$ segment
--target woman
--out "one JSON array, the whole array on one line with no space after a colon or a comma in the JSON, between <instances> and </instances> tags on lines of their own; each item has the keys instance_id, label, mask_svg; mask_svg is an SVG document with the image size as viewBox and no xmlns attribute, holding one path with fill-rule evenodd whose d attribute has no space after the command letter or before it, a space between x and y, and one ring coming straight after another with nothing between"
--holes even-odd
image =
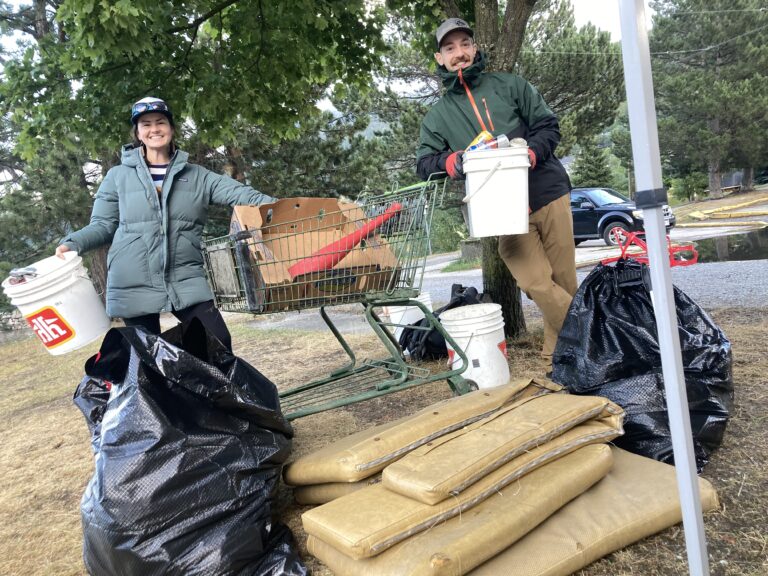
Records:
<instances>
[{"instance_id":1,"label":"woman","mask_svg":"<svg viewBox=\"0 0 768 576\"><path fill-rule=\"evenodd\" d=\"M86 227L65 237L55 251L62 259L65 252L73 250L81 254L111 242L107 260L107 311L110 316L122 318L127 326L140 326L155 334L160 332L159 313L171 312L184 323L196 317L231 350L231 337L220 313L216 308L204 272L201 245L202 232L207 219L209 204L250 205L269 203L276 200L232 179L187 162L188 154L175 148L174 141L174 118L168 105L160 98L144 98L133 105L131 114L135 143L122 147L122 164L109 170L96 195L90 222Z\"/></svg>"}]
</instances>

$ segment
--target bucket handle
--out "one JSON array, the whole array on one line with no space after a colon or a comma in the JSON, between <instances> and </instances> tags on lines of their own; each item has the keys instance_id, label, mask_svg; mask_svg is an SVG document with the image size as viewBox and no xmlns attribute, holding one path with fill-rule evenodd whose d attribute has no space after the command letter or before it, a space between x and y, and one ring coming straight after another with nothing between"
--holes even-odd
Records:
<instances>
[{"instance_id":1,"label":"bucket handle","mask_svg":"<svg viewBox=\"0 0 768 576\"><path fill-rule=\"evenodd\" d=\"M486 176L483 182L470 194L465 196L462 200L463 203L469 203L470 200L479 193L481 189L485 186L497 170L501 167L503 163L503 159L499 160ZM516 164L510 167L518 167ZM527 165L530 166L530 164Z\"/></svg>"},{"instance_id":2,"label":"bucket handle","mask_svg":"<svg viewBox=\"0 0 768 576\"><path fill-rule=\"evenodd\" d=\"M76 277L82 279L88 280L89 282L93 282L89 275L87 271L83 270L84 271L79 271L76 273ZM102 290L96 293L100 297L104 294L104 290Z\"/></svg>"},{"instance_id":3,"label":"bucket handle","mask_svg":"<svg viewBox=\"0 0 768 576\"><path fill-rule=\"evenodd\" d=\"M470 335L466 345L464 347L464 352L469 349L469 347L473 338L475 334L474 330ZM448 365L449 367L453 364L453 359L449 358L449 362Z\"/></svg>"}]
</instances>

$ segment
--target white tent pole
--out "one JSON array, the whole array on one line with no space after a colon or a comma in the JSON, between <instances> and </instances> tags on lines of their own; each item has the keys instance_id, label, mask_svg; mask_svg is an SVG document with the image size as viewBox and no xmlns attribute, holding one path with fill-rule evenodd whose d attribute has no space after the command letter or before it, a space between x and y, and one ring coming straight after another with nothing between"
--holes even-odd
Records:
<instances>
[{"instance_id":1,"label":"white tent pole","mask_svg":"<svg viewBox=\"0 0 768 576\"><path fill-rule=\"evenodd\" d=\"M680 346L662 206L667 202L667 195L662 183L660 158L644 0L620 0L620 9L624 74L627 97L635 175L637 207L643 208L655 313L670 426L690 574L697 576L708 576L709 569L700 498L695 462Z\"/></svg>"}]
</instances>

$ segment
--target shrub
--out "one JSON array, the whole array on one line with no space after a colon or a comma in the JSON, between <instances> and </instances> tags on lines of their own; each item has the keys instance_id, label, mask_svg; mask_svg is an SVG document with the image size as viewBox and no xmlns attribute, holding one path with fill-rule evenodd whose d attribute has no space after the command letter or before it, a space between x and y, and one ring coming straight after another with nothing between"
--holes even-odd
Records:
<instances>
[{"instance_id":1,"label":"shrub","mask_svg":"<svg viewBox=\"0 0 768 576\"><path fill-rule=\"evenodd\" d=\"M451 252L458 250L460 241L468 237L468 232L459 207L455 206L453 207L439 208L434 211L431 226L431 248L433 253Z\"/></svg>"},{"instance_id":2,"label":"shrub","mask_svg":"<svg viewBox=\"0 0 768 576\"><path fill-rule=\"evenodd\" d=\"M707 189L708 183L708 178L706 174L699 172L693 172L681 178L673 178L671 187L669 191L671 195L681 200L694 200L697 194L703 193Z\"/></svg>"}]
</instances>

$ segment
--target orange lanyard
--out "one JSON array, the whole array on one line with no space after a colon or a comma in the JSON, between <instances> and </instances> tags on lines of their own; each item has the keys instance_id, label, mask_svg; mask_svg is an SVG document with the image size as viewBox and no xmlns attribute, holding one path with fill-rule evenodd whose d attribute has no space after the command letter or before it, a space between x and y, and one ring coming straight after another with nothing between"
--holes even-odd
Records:
<instances>
[{"instance_id":1,"label":"orange lanyard","mask_svg":"<svg viewBox=\"0 0 768 576\"><path fill-rule=\"evenodd\" d=\"M459 79L466 92L475 114L483 131L488 132L488 129L479 111L473 96L468 86L464 80L462 72L462 69L458 69L458 75ZM494 128L485 99L483 101L491 128L493 132Z\"/></svg>"}]
</instances>

